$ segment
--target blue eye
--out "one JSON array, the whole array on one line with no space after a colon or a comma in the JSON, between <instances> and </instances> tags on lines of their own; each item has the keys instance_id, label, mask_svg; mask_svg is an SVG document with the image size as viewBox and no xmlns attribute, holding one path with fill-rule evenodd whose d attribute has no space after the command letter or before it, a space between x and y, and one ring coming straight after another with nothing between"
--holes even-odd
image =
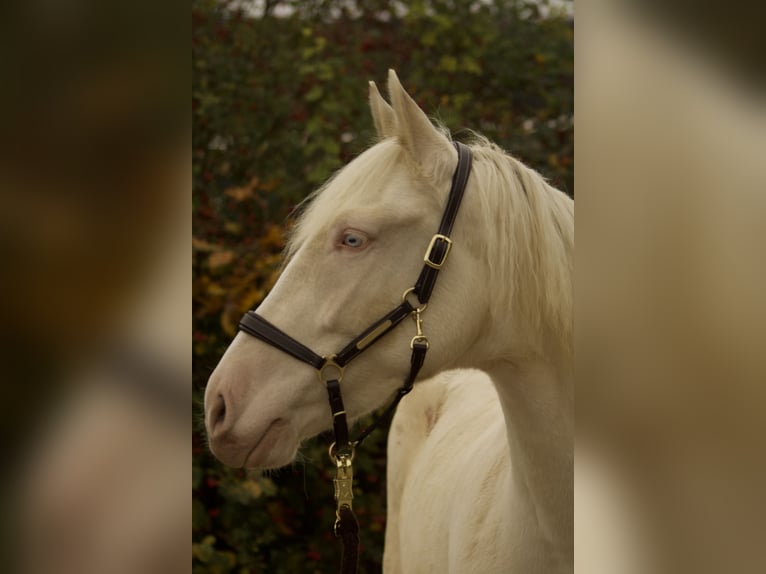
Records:
<instances>
[{"instance_id":1,"label":"blue eye","mask_svg":"<svg viewBox=\"0 0 766 574\"><path fill-rule=\"evenodd\" d=\"M346 231L343 236L341 244L345 246L354 249L359 249L363 247L367 244L368 239L365 235L360 232L354 231Z\"/></svg>"}]
</instances>

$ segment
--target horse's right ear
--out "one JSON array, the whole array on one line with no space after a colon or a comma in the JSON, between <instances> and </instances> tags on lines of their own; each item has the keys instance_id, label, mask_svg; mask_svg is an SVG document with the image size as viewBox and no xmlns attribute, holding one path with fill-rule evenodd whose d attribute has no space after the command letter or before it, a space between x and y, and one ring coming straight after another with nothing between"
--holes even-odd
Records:
<instances>
[{"instance_id":1,"label":"horse's right ear","mask_svg":"<svg viewBox=\"0 0 766 574\"><path fill-rule=\"evenodd\" d=\"M445 135L434 126L412 97L406 92L394 71L390 69L388 75L388 90L394 114L396 130L396 136L403 147L417 166L422 175L431 176L443 176L453 171L457 162L457 152Z\"/></svg>"},{"instance_id":2,"label":"horse's right ear","mask_svg":"<svg viewBox=\"0 0 766 574\"><path fill-rule=\"evenodd\" d=\"M394 112L392 108L383 98L374 81L369 81L369 99L371 111L374 123L379 139L389 138L394 136L396 123Z\"/></svg>"}]
</instances>

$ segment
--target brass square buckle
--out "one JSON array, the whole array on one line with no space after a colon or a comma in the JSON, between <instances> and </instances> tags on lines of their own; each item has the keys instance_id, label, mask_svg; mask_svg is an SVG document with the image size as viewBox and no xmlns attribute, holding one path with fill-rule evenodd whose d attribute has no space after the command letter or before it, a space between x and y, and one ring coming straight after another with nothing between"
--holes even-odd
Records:
<instances>
[{"instance_id":1,"label":"brass square buckle","mask_svg":"<svg viewBox=\"0 0 766 574\"><path fill-rule=\"evenodd\" d=\"M435 234L432 238L429 244L424 257L424 263L431 268L439 270L443 267L446 261L452 247L452 242L450 238L441 234ZM446 250L440 262L436 262L432 257L433 250L436 245L437 241L442 241L446 242Z\"/></svg>"}]
</instances>

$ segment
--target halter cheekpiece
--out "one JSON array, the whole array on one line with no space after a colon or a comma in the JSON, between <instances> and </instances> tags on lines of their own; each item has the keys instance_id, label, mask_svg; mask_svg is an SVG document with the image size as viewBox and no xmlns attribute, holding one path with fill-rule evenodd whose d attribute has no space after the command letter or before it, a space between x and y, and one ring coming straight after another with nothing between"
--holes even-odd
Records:
<instances>
[{"instance_id":1,"label":"halter cheekpiece","mask_svg":"<svg viewBox=\"0 0 766 574\"><path fill-rule=\"evenodd\" d=\"M445 264L452 247L450 236L464 193L471 170L472 158L470 148L455 141L459 161L453 175L451 187L438 231L431 239L424 256L424 265L414 286L404 292L401 303L366 329L335 354L327 356L319 355L260 316L254 311L248 311L239 322L239 329L308 364L316 370L319 381L326 386L333 421L334 441L329 450L330 456L336 465L337 474L334 480L336 507L335 535L342 539L344 549L341 570L343 574L355 573L358 565L358 524L352 510L353 457L355 449L381 422L389 417L403 397L411 391L429 349L429 342L422 330L422 317L434 288L439 272ZM410 372L390 405L353 441L349 440L347 418L343 403L340 384L344 377L346 365L402 322L407 316L412 316L416 324L416 334L409 343L412 350ZM417 306L410 300L417 299Z\"/></svg>"}]
</instances>

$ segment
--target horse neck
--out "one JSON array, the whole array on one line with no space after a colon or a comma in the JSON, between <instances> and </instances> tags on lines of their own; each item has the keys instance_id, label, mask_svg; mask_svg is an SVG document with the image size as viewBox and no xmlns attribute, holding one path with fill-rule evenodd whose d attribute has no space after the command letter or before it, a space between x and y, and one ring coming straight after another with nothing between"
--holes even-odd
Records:
<instances>
[{"instance_id":1,"label":"horse neck","mask_svg":"<svg viewBox=\"0 0 766 574\"><path fill-rule=\"evenodd\" d=\"M535 540L528 541L540 545L539 551L564 569L573 562L573 442L574 421L572 371L566 366L541 358L521 361L499 360L482 367L491 377L497 390L505 417L512 469L512 499L516 509L523 508L536 526Z\"/></svg>"}]
</instances>

